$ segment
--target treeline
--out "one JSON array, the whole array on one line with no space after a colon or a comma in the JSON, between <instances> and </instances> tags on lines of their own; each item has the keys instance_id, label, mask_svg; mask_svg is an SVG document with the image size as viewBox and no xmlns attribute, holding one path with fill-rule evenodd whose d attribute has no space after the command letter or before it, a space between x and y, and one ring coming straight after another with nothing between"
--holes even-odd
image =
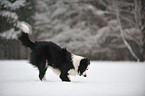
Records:
<instances>
[{"instance_id":1,"label":"treeline","mask_svg":"<svg viewBox=\"0 0 145 96\"><path fill-rule=\"evenodd\" d=\"M32 30L31 38L33 41L38 40L50 40L57 43L62 47L66 47L70 51L74 53L74 54L83 55L95 60L126 60L145 61L145 22L144 24L145 18L145 0L2 0L0 3L0 25L1 23L0 30L0 59L23 59L28 58L29 49L27 49L21 46L20 42L17 41L17 36L20 32L20 24L25 23L29 24Z\"/></svg>"}]
</instances>

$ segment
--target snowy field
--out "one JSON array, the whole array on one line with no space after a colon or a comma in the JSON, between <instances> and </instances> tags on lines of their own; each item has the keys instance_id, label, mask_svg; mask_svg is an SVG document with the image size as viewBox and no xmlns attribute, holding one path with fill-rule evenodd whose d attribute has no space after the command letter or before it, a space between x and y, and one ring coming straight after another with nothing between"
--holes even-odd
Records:
<instances>
[{"instance_id":1,"label":"snowy field","mask_svg":"<svg viewBox=\"0 0 145 96\"><path fill-rule=\"evenodd\" d=\"M28 61L18 60L19 61L15 61L11 60L13 61L0 61L0 96L145 96L145 62L141 63L131 62L105 62L101 61L97 62L92 61L90 67L90 68L87 73L88 77L87 78L78 76L76 77L71 77L72 82L61 82L57 75L56 75L49 69L46 76L48 81L42 82L38 79L38 70L29 64L28 65Z\"/></svg>"}]
</instances>

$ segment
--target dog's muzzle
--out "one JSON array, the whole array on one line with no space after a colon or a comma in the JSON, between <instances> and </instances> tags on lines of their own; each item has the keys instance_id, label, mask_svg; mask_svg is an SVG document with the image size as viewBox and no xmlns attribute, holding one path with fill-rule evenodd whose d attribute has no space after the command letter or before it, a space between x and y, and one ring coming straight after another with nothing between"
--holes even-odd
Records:
<instances>
[{"instance_id":1,"label":"dog's muzzle","mask_svg":"<svg viewBox=\"0 0 145 96\"><path fill-rule=\"evenodd\" d=\"M87 77L86 72L82 73L84 74L79 74L79 76Z\"/></svg>"}]
</instances>

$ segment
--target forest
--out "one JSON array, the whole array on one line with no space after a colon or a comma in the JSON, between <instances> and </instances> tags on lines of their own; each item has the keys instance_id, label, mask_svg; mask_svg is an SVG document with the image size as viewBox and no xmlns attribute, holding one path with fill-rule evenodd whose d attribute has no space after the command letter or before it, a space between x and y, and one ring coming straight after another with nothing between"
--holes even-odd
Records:
<instances>
[{"instance_id":1,"label":"forest","mask_svg":"<svg viewBox=\"0 0 145 96\"><path fill-rule=\"evenodd\" d=\"M0 0L0 59L28 59L29 57L30 49L26 48L17 40L17 36L21 33L20 26L22 23L26 23L31 29L30 37L32 41L52 41L56 43L62 47L66 47L66 49L75 54L88 57L92 60L122 60L141 61L145 61L145 0Z\"/></svg>"}]
</instances>

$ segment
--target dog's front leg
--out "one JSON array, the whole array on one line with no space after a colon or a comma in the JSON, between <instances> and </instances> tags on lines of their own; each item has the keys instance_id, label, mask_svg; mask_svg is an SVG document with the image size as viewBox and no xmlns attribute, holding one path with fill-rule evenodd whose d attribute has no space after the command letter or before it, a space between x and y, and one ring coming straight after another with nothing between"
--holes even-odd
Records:
<instances>
[{"instance_id":1,"label":"dog's front leg","mask_svg":"<svg viewBox=\"0 0 145 96\"><path fill-rule=\"evenodd\" d=\"M60 76L59 76L62 81L70 82L70 79L68 77L68 72L70 68L64 65L60 70L61 74L60 72Z\"/></svg>"},{"instance_id":2,"label":"dog's front leg","mask_svg":"<svg viewBox=\"0 0 145 96\"><path fill-rule=\"evenodd\" d=\"M63 81L70 82L70 79L68 77L68 73L63 74L62 72L60 75L61 80Z\"/></svg>"}]
</instances>

